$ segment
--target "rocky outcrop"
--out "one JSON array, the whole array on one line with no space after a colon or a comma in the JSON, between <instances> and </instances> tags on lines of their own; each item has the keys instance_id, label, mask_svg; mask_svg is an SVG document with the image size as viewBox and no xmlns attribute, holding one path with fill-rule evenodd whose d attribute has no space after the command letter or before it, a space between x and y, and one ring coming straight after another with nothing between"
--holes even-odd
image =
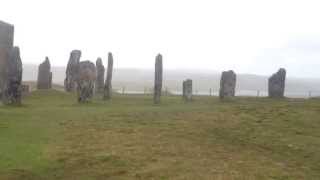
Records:
<instances>
[{"instance_id":1,"label":"rocky outcrop","mask_svg":"<svg viewBox=\"0 0 320 180\"><path fill-rule=\"evenodd\" d=\"M224 71L221 76L220 84L220 88L219 95L220 99L224 99L226 97L233 97L235 96L236 78L236 74L231 70L229 71Z\"/></svg>"},{"instance_id":2,"label":"rocky outcrop","mask_svg":"<svg viewBox=\"0 0 320 180\"><path fill-rule=\"evenodd\" d=\"M83 61L79 63L79 71L77 83L77 88L78 102L82 103L83 102L89 102L92 97L94 92L94 88L96 77L96 71L95 64L89 61Z\"/></svg>"},{"instance_id":3,"label":"rocky outcrop","mask_svg":"<svg viewBox=\"0 0 320 180\"><path fill-rule=\"evenodd\" d=\"M79 64L81 56L81 51L79 50L73 50L70 54L70 56L66 71L66 77L64 83L65 90L68 92L72 92L76 90L77 81L79 70Z\"/></svg>"},{"instance_id":4,"label":"rocky outcrop","mask_svg":"<svg viewBox=\"0 0 320 180\"><path fill-rule=\"evenodd\" d=\"M113 57L112 53L108 53L108 60L107 75L105 83L104 92L104 100L108 100L111 99L112 93L112 82L113 66Z\"/></svg>"},{"instance_id":5,"label":"rocky outcrop","mask_svg":"<svg viewBox=\"0 0 320 180\"><path fill-rule=\"evenodd\" d=\"M159 53L156 57L155 64L155 72L154 89L154 93L153 98L154 104L159 104L160 102L161 93L162 89L163 71L162 55L160 54Z\"/></svg>"},{"instance_id":6,"label":"rocky outcrop","mask_svg":"<svg viewBox=\"0 0 320 180\"><path fill-rule=\"evenodd\" d=\"M52 86L52 75L50 62L48 57L46 57L44 62L39 65L38 72L37 89L50 89Z\"/></svg>"},{"instance_id":7,"label":"rocky outcrop","mask_svg":"<svg viewBox=\"0 0 320 180\"><path fill-rule=\"evenodd\" d=\"M1 100L1 95L3 92L3 90L6 78L6 74L7 74L6 70L8 65L7 64L10 52L13 47L14 31L14 26L10 24L0 21L0 98Z\"/></svg>"},{"instance_id":8,"label":"rocky outcrop","mask_svg":"<svg viewBox=\"0 0 320 180\"><path fill-rule=\"evenodd\" d=\"M188 102L188 101L192 101L192 80L190 79L186 79L188 80L183 81L183 99Z\"/></svg>"},{"instance_id":9,"label":"rocky outcrop","mask_svg":"<svg viewBox=\"0 0 320 180\"><path fill-rule=\"evenodd\" d=\"M104 66L101 58L98 58L96 62L97 78L96 82L95 87L97 93L102 93L104 89L104 80L105 68Z\"/></svg>"},{"instance_id":10,"label":"rocky outcrop","mask_svg":"<svg viewBox=\"0 0 320 180\"><path fill-rule=\"evenodd\" d=\"M268 81L268 89L269 97L274 98L283 98L284 96L285 88L286 74L286 70L284 68L280 68L279 71L271 76Z\"/></svg>"},{"instance_id":11,"label":"rocky outcrop","mask_svg":"<svg viewBox=\"0 0 320 180\"><path fill-rule=\"evenodd\" d=\"M22 62L20 56L20 51L18 47L13 47L9 53L9 56L7 64L6 79L4 84L3 93L3 103L6 104L14 104L18 105L21 104L22 89L21 85L22 77Z\"/></svg>"}]
</instances>

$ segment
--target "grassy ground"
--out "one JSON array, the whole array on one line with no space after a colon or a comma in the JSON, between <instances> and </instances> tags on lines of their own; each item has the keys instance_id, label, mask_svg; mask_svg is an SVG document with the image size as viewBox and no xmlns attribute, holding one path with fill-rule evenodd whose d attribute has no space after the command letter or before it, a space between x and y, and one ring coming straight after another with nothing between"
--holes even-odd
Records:
<instances>
[{"instance_id":1,"label":"grassy ground","mask_svg":"<svg viewBox=\"0 0 320 180\"><path fill-rule=\"evenodd\" d=\"M224 102L212 97L196 97L193 103L184 103L181 97L162 97L162 105L152 105L152 96L115 96L112 101L104 102L97 98L91 104L77 104L73 95L55 91L36 91L26 98L22 107L8 107L0 106L0 179L9 179L36 180L40 179L85 180L101 180L110 179L114 180L149 179L161 180L172 179L185 179L189 180L203 179L234 180L266 179L285 180L320 180L320 100L272 100L264 98L238 98Z\"/></svg>"}]
</instances>

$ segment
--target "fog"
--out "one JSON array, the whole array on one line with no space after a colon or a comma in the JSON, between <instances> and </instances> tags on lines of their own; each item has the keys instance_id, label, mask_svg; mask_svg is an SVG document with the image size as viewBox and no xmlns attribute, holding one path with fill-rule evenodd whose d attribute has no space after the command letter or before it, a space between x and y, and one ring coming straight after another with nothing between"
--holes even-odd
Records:
<instances>
[{"instance_id":1,"label":"fog","mask_svg":"<svg viewBox=\"0 0 320 180\"><path fill-rule=\"evenodd\" d=\"M152 69L154 65L154 58L157 53L162 53L164 58L164 68L168 70L187 70L192 69L214 71L219 71L232 69L239 73L246 74L269 75L282 67L286 68L289 77L306 78L320 78L320 27L319 20L320 14L318 1L304 0L271 0L267 1L253 0L228 0L224 1L202 0L177 0L173 1L165 0L132 0L70 0L66 1L32 0L27 1L11 0L1 2L2 8L0 15L1 19L15 25L15 45L20 46L22 59L25 64L38 64L43 61L45 56L49 56L51 63L55 66L66 66L70 51L74 49L82 50L82 60L88 60L95 61L97 57L102 57L105 63L108 51L113 52L115 59L114 68L125 68Z\"/></svg>"},{"instance_id":2,"label":"fog","mask_svg":"<svg viewBox=\"0 0 320 180\"><path fill-rule=\"evenodd\" d=\"M193 86L194 94L199 95L209 95L211 90L213 95L218 95L220 79L220 72L212 70L189 70L164 69L164 90L168 90L170 93L181 94L182 86L182 81L188 78L193 79ZM125 88L126 93L140 93L151 92L154 85L154 69L122 68L115 68L113 75L113 89L121 93L123 88ZM236 94L239 96L256 96L258 92L260 96L266 96L267 92L268 76L264 76L251 74L237 74ZM320 96L320 79L314 78L295 78L289 77L286 82L286 90L285 92L287 97L292 97L307 98L311 95L313 97ZM36 81L37 77L37 65L26 64L28 65L24 65L23 78L24 81ZM57 67L52 67L53 77L53 83L60 85L63 85L65 77L65 67Z\"/></svg>"}]
</instances>

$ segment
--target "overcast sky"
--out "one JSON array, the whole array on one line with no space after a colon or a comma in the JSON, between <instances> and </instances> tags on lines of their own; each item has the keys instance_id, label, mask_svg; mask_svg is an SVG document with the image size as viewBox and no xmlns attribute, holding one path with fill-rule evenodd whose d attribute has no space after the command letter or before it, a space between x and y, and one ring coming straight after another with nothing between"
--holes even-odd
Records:
<instances>
[{"instance_id":1,"label":"overcast sky","mask_svg":"<svg viewBox=\"0 0 320 180\"><path fill-rule=\"evenodd\" d=\"M80 49L83 55L81 59L95 61L98 56L103 58L105 65L108 51L114 52L115 67L154 68L154 59L157 53L163 54L164 60L164 67L170 69L191 69L224 70L233 69L239 73L252 73L266 75L274 72L280 67L286 67L289 76L300 77L320 77L320 2L307 0L189 0L49 0L1 0L0 19L15 25L15 45L20 46L23 63L39 64L48 55L52 65L65 66L68 60L70 51L74 49Z\"/></svg>"}]
</instances>

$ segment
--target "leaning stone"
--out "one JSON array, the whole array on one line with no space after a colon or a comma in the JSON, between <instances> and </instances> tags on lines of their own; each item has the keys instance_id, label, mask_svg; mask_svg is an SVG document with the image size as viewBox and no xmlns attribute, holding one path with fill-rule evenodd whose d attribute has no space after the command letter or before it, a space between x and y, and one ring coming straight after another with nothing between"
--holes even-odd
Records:
<instances>
[{"instance_id":1,"label":"leaning stone","mask_svg":"<svg viewBox=\"0 0 320 180\"><path fill-rule=\"evenodd\" d=\"M224 71L221 76L220 84L220 88L219 95L220 99L222 99L226 97L233 97L235 96L236 78L236 74L231 70L229 71Z\"/></svg>"},{"instance_id":2,"label":"leaning stone","mask_svg":"<svg viewBox=\"0 0 320 180\"><path fill-rule=\"evenodd\" d=\"M1 94L2 94L5 83L7 72L6 72L8 64L7 66L7 64L10 52L13 47L14 31L14 26L10 24L0 21L0 100L1 98Z\"/></svg>"},{"instance_id":3,"label":"leaning stone","mask_svg":"<svg viewBox=\"0 0 320 180\"><path fill-rule=\"evenodd\" d=\"M192 101L192 80L190 79L186 79L188 80L183 81L183 99L186 101Z\"/></svg>"},{"instance_id":4,"label":"leaning stone","mask_svg":"<svg viewBox=\"0 0 320 180\"><path fill-rule=\"evenodd\" d=\"M268 81L268 87L269 97L274 98L283 98L284 96L285 89L286 71L284 68L280 68L279 71L271 76Z\"/></svg>"},{"instance_id":5,"label":"leaning stone","mask_svg":"<svg viewBox=\"0 0 320 180\"><path fill-rule=\"evenodd\" d=\"M112 93L112 82L113 66L113 57L112 53L108 53L108 60L107 75L105 83L104 92L104 100L108 100L111 99Z\"/></svg>"},{"instance_id":6,"label":"leaning stone","mask_svg":"<svg viewBox=\"0 0 320 180\"><path fill-rule=\"evenodd\" d=\"M78 78L79 64L81 56L81 51L79 50L73 50L70 54L70 56L66 71L66 77L64 83L65 90L68 92L72 92L76 90L77 78Z\"/></svg>"},{"instance_id":7,"label":"leaning stone","mask_svg":"<svg viewBox=\"0 0 320 180\"><path fill-rule=\"evenodd\" d=\"M40 64L38 70L38 74L37 89L49 89L53 86L51 84L52 82L52 75L50 62L48 58L49 57L46 57L44 62Z\"/></svg>"},{"instance_id":8,"label":"leaning stone","mask_svg":"<svg viewBox=\"0 0 320 180\"><path fill-rule=\"evenodd\" d=\"M160 102L161 93L162 89L163 69L162 56L163 55L159 54L156 56L155 67L155 72L154 89L154 96L153 101L154 99L154 104L159 104Z\"/></svg>"},{"instance_id":9,"label":"leaning stone","mask_svg":"<svg viewBox=\"0 0 320 180\"><path fill-rule=\"evenodd\" d=\"M78 102L88 102L92 98L94 91L94 86L96 78L96 70L95 66L92 62L88 61L83 61L79 63L79 73L77 82L77 86Z\"/></svg>"},{"instance_id":10,"label":"leaning stone","mask_svg":"<svg viewBox=\"0 0 320 180\"><path fill-rule=\"evenodd\" d=\"M99 93L103 92L104 88L104 80L105 68L104 66L101 58L98 58L96 62L97 78L95 86L96 92Z\"/></svg>"},{"instance_id":11,"label":"leaning stone","mask_svg":"<svg viewBox=\"0 0 320 180\"><path fill-rule=\"evenodd\" d=\"M9 58L7 64L7 68L6 77L3 94L3 100L4 104L11 104L20 105L21 103L21 94L22 86L21 88L22 74L22 62L20 56L20 51L18 47L13 47L15 48L12 48L9 54Z\"/></svg>"}]
</instances>

